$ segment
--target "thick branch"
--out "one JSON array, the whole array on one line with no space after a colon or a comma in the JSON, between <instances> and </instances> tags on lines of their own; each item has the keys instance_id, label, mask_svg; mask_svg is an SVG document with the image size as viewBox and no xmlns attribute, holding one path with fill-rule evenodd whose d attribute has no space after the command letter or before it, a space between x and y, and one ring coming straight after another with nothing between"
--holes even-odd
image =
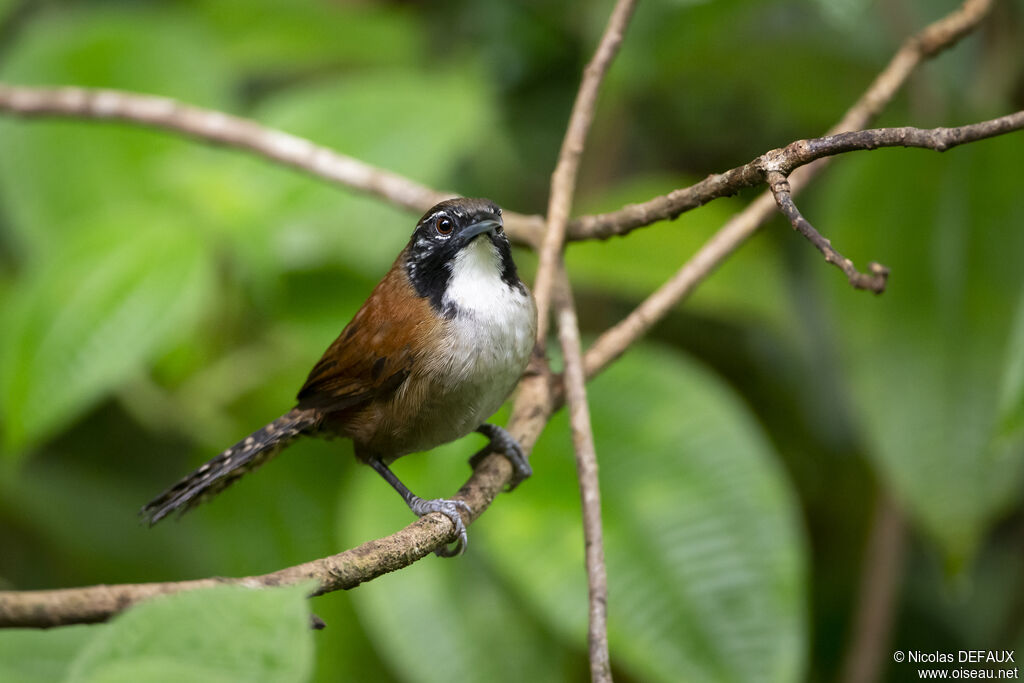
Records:
<instances>
[{"instance_id":1,"label":"thick branch","mask_svg":"<svg viewBox=\"0 0 1024 683\"><path fill-rule=\"evenodd\" d=\"M0 110L27 117L54 116L118 121L162 129L212 143L238 148L344 186L367 193L413 211L424 211L441 199L454 195L433 190L395 173L378 168L293 135L262 126L254 121L180 103L172 99L111 90L69 87L45 88L0 84ZM794 142L784 148L772 150L742 166L709 176L696 184L638 204L631 204L616 212L578 218L568 222L565 240L607 239L662 220L673 219L714 199L735 194L740 190L763 183L761 169L775 164L786 173L813 161L845 152L898 146L926 148L941 151L966 143L1021 129L1021 112L999 118L956 128L917 129L908 127L859 131ZM508 234L522 244L538 245L545 225L542 217L506 211L504 215ZM861 119L848 116L832 130L849 130ZM874 106L879 98L861 98Z\"/></svg>"},{"instance_id":2,"label":"thick branch","mask_svg":"<svg viewBox=\"0 0 1024 683\"><path fill-rule=\"evenodd\" d=\"M664 284L646 299L624 319L601 334L584 356L587 377L592 377L617 358L680 301L687 296L722 262L774 214L776 205L771 192L765 192L743 210L734 216L714 235ZM966 0L961 7L905 41L888 65L836 125L829 131L830 135L865 127L891 99L919 64L949 47L974 29L991 8L991 0ZM796 194L828 165L830 158L821 158L794 171L789 178L792 194ZM614 225L627 225L626 217L618 217Z\"/></svg>"}]
</instances>

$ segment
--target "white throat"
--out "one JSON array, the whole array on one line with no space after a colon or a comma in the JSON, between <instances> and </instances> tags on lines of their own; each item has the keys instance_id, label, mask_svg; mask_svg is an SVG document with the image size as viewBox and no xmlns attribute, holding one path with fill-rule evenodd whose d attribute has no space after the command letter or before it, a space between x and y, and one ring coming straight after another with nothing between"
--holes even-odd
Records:
<instances>
[{"instance_id":1,"label":"white throat","mask_svg":"<svg viewBox=\"0 0 1024 683\"><path fill-rule=\"evenodd\" d=\"M487 315L513 294L512 289L501 278L501 261L497 250L486 235L481 235L456 254L451 265L452 273L442 302L446 310L450 306L454 307L457 314Z\"/></svg>"}]
</instances>

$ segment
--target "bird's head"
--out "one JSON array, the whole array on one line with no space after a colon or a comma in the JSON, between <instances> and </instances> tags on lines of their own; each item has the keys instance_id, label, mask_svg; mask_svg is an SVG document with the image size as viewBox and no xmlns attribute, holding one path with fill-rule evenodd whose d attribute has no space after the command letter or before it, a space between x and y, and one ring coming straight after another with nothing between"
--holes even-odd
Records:
<instances>
[{"instance_id":1,"label":"bird's head","mask_svg":"<svg viewBox=\"0 0 1024 683\"><path fill-rule=\"evenodd\" d=\"M438 311L447 313L444 298L452 279L473 280L484 286L493 285L503 282L510 287L520 286L508 239L504 232L500 208L488 199L457 198L443 201L428 210L418 222L406 251L405 266L410 280L420 296L427 297Z\"/></svg>"}]
</instances>

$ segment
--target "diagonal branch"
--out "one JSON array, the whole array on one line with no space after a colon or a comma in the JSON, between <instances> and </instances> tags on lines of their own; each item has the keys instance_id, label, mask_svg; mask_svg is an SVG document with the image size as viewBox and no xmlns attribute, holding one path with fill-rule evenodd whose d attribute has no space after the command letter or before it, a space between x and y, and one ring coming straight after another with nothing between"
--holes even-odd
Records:
<instances>
[{"instance_id":1,"label":"diagonal branch","mask_svg":"<svg viewBox=\"0 0 1024 683\"><path fill-rule=\"evenodd\" d=\"M584 355L587 377L593 377L618 357L691 292L773 215L776 205L770 192L766 192L725 223L673 276L646 299L624 319L601 334ZM834 134L865 127L895 95L919 64L950 47L976 27L991 9L991 0L965 0L961 7L906 40L886 67L828 134ZM797 193L826 167L830 159L822 158L796 170L789 178L792 194Z\"/></svg>"},{"instance_id":2,"label":"diagonal branch","mask_svg":"<svg viewBox=\"0 0 1024 683\"><path fill-rule=\"evenodd\" d=\"M434 190L396 173L379 168L294 135L262 125L252 120L182 103L171 98L138 94L116 90L73 87L38 87L13 85L0 82L0 110L24 117L59 117L113 121L155 128L203 141L244 150L274 162L303 171L314 176L376 197L414 212L421 212L455 193ZM506 231L519 241L532 245L541 232L540 218L505 212Z\"/></svg>"},{"instance_id":3,"label":"diagonal branch","mask_svg":"<svg viewBox=\"0 0 1024 683\"><path fill-rule=\"evenodd\" d=\"M742 189L765 184L767 171L776 170L788 175L799 168L828 157L850 152L892 147L913 147L943 152L959 145L1024 129L1024 110L994 119L958 127L926 129L907 127L862 130L832 134L812 139L795 141L784 147L768 151L745 164L718 174L712 174L691 186L678 189L642 204L630 205L617 212L577 219L569 226L577 229L569 235L574 239L601 239L626 234L634 229L660 220L671 219L716 199L734 195Z\"/></svg>"},{"instance_id":4,"label":"diagonal branch","mask_svg":"<svg viewBox=\"0 0 1024 683\"><path fill-rule=\"evenodd\" d=\"M906 39L884 70L879 74L861 97L828 132L835 133L863 128L880 113L919 65L954 45L962 38L974 30L991 9L992 0L965 0L959 8ZM615 212L579 218L569 224L569 240L600 239L626 234L634 229L659 221L673 219L684 212L709 201L685 190L677 190L639 204L628 205ZM758 211L771 213L769 204L763 200ZM809 181L813 174L806 176Z\"/></svg>"},{"instance_id":5,"label":"diagonal branch","mask_svg":"<svg viewBox=\"0 0 1024 683\"><path fill-rule=\"evenodd\" d=\"M47 628L72 624L101 622L139 602L155 596L231 583L253 588L292 585L310 580L318 582L312 596L355 587L365 582L407 566L455 540L452 522L439 512L424 516L388 537L369 541L340 553L263 575L234 578L215 578L157 583L106 585L52 590L0 591L0 628L23 627ZM528 454L550 416L559 406L553 402L549 374L534 372L523 378L508 427ZM512 478L512 467L504 457L489 457L477 465L473 475L460 489L457 497L471 505L473 519L479 517Z\"/></svg>"}]
</instances>

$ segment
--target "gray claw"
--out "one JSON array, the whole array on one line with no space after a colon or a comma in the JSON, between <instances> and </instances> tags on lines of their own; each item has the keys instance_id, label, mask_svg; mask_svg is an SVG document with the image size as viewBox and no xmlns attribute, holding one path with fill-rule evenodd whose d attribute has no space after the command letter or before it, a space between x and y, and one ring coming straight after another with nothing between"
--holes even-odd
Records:
<instances>
[{"instance_id":1,"label":"gray claw","mask_svg":"<svg viewBox=\"0 0 1024 683\"><path fill-rule=\"evenodd\" d=\"M507 490L511 491L520 483L531 476L533 472L524 452L516 439L504 429L496 425L485 423L475 430L490 439L489 444L472 456L469 461L471 466L475 469L481 460L492 452L497 452L502 454L508 459L514 470L514 474Z\"/></svg>"},{"instance_id":2,"label":"gray claw","mask_svg":"<svg viewBox=\"0 0 1024 683\"><path fill-rule=\"evenodd\" d=\"M454 557L463 553L468 543L467 532L459 510L463 510L468 514L472 515L472 510L468 504L461 500L445 499L439 499L425 500L417 498L410 506L414 514L421 517L434 512L440 512L449 518L454 524L457 536L454 548L443 547L435 551L439 557Z\"/></svg>"}]
</instances>

